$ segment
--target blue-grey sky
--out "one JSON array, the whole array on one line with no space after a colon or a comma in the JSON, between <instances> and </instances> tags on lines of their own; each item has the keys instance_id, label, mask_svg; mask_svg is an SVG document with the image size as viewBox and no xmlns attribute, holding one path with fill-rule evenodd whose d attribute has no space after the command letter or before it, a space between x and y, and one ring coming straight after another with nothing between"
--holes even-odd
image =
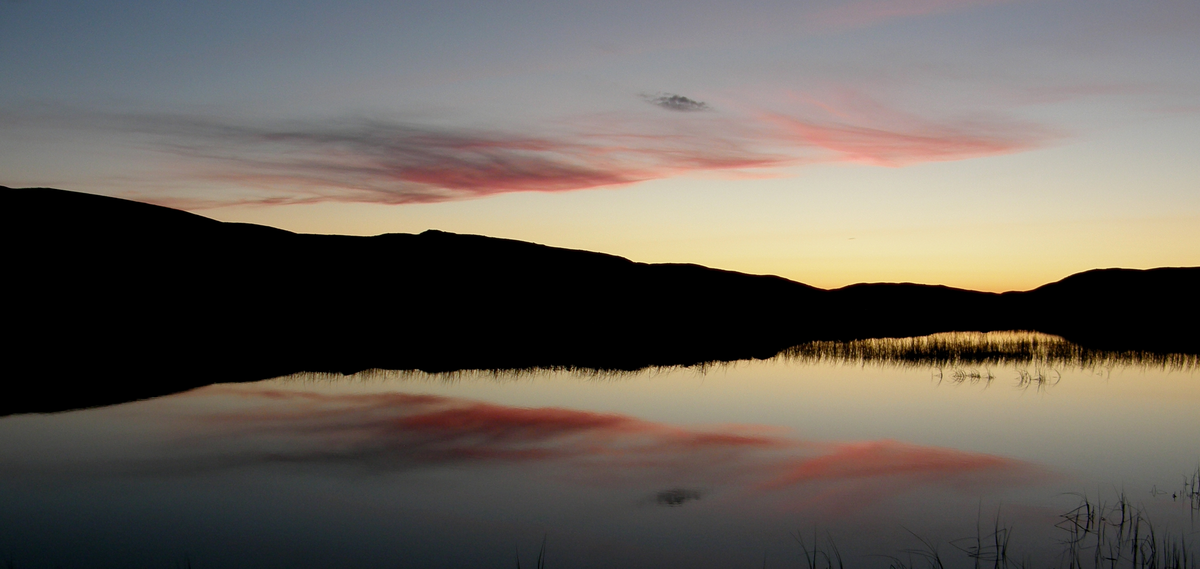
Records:
<instances>
[{"instance_id":1,"label":"blue-grey sky","mask_svg":"<svg viewBox=\"0 0 1200 569\"><path fill-rule=\"evenodd\" d=\"M683 261L785 276L825 287L866 280L913 280L992 289L1025 288L1096 266L1200 265L1200 2L1069 2L961 0L770 2L265 2L74 2L0 1L0 185L56 187L143 199L229 220L254 221L307 232L368 233L442 228L611 252L644 261Z\"/></svg>"}]
</instances>

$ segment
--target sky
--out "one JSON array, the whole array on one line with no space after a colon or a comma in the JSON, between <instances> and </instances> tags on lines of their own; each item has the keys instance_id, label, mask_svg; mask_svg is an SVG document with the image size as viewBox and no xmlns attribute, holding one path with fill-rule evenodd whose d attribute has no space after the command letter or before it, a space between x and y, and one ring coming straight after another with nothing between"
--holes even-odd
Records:
<instances>
[{"instance_id":1,"label":"sky","mask_svg":"<svg viewBox=\"0 0 1200 569\"><path fill-rule=\"evenodd\" d=\"M606 252L645 262L687 262L835 287L858 282L907 281L989 290L1024 290L1094 267L1200 266L1200 1L1056 2L1029 0L607 1L218 1L200 2L0 0L0 185L53 187L148 201L227 221L260 223L300 232L368 235L441 229Z\"/></svg>"}]
</instances>

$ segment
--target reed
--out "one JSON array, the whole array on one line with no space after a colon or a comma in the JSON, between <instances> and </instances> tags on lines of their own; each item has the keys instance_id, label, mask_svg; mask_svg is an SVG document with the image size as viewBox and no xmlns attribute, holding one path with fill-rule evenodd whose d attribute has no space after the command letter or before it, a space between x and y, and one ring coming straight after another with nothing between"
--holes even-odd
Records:
<instances>
[{"instance_id":1,"label":"reed","mask_svg":"<svg viewBox=\"0 0 1200 569\"><path fill-rule=\"evenodd\" d=\"M797 530L793 535L793 539L800 545L805 563L808 569L844 569L844 562L842 556L830 534L826 533L825 546L824 550L815 530L814 531L811 551L802 533Z\"/></svg>"},{"instance_id":2,"label":"reed","mask_svg":"<svg viewBox=\"0 0 1200 569\"><path fill-rule=\"evenodd\" d=\"M894 555L888 555L882 556L889 560L889 569L945 569L945 565L938 549L937 544L926 539L907 529L909 533L921 543L921 547L908 548L901 551L905 558Z\"/></svg>"},{"instance_id":3,"label":"reed","mask_svg":"<svg viewBox=\"0 0 1200 569\"><path fill-rule=\"evenodd\" d=\"M1186 476L1184 478L1183 486L1177 496L1183 499L1187 504L1194 523L1198 514L1200 514L1200 465L1196 469L1190 477Z\"/></svg>"},{"instance_id":4,"label":"reed","mask_svg":"<svg viewBox=\"0 0 1200 569\"><path fill-rule=\"evenodd\" d=\"M989 529L984 523L981 508L974 535L949 541L951 546L966 557L966 562L975 569L1026 569L1032 567L1068 569L1198 569L1200 562L1194 543L1196 533L1163 531L1150 520L1143 508L1134 504L1125 493L1118 493L1114 502L1094 500L1083 494L1075 494L1079 500L1077 505L1059 516L1056 526L1063 533L1059 543L1062 548L1057 561L1045 560L1035 565L1027 555L1019 561L1011 546L1014 528L1002 522L999 509L991 521ZM947 565L962 568L962 559L943 558L937 543L906 529L919 544L892 554L875 555L888 561L889 569L946 569ZM801 545L801 554L807 569L834 569L834 558L828 552L837 550L832 536L827 533L822 543L814 532L811 545L797 531L792 537ZM1181 492L1175 495L1194 501L1194 493L1200 489L1200 466L1195 473L1185 478ZM839 553L836 557L837 569L843 568Z\"/></svg>"},{"instance_id":5,"label":"reed","mask_svg":"<svg viewBox=\"0 0 1200 569\"><path fill-rule=\"evenodd\" d=\"M982 506L977 517L976 532L973 537L963 538L951 541L950 545L967 555L974 563L974 569L983 569L985 562L991 562L992 569L1007 569L1009 565L1009 547L1012 534L1012 527L1002 525L999 509L997 511L992 524L993 528L990 532L985 534L982 523Z\"/></svg>"},{"instance_id":6,"label":"reed","mask_svg":"<svg viewBox=\"0 0 1200 569\"><path fill-rule=\"evenodd\" d=\"M1067 534L1061 542L1064 547L1059 566L1071 569L1096 569L1126 567L1133 569L1195 569L1198 561L1188 543L1187 534L1161 532L1146 515L1144 509L1131 503L1127 495L1121 492L1114 503L1094 502L1084 495L1079 495L1080 501L1076 507L1061 516L1057 527Z\"/></svg>"},{"instance_id":7,"label":"reed","mask_svg":"<svg viewBox=\"0 0 1200 569\"><path fill-rule=\"evenodd\" d=\"M544 535L535 564L535 569L545 569L546 548L548 536ZM517 569L521 569L520 554L518 548L516 558L516 565Z\"/></svg>"},{"instance_id":8,"label":"reed","mask_svg":"<svg viewBox=\"0 0 1200 569\"><path fill-rule=\"evenodd\" d=\"M955 332L905 338L883 338L842 341L818 341L799 344L778 352L772 359L798 364L871 366L909 368L931 368L938 379L958 383L990 383L996 379L991 368L1010 366L1017 369L1017 388L1041 390L1054 385L1066 369L1105 371L1122 368L1160 369L1190 373L1200 368L1200 354L1164 353L1141 351L1111 351L1086 348L1057 336L1025 331L1002 332ZM739 360L714 360L685 365L665 365L628 369L561 365L502 369L495 368L429 372L412 369L369 369L350 374L331 372L300 372L275 379L300 383L323 383L344 381L348 379L363 381L402 381L431 378L450 383L467 380L518 381L565 375L591 381L620 381L644 376L687 371L700 374L738 366Z\"/></svg>"},{"instance_id":9,"label":"reed","mask_svg":"<svg viewBox=\"0 0 1200 569\"><path fill-rule=\"evenodd\" d=\"M902 367L925 367L959 370L991 366L1012 366L1026 370L1033 365L1035 371L1026 373L1027 380L1046 379L1044 369L1068 369L1099 370L1123 367L1155 368L1191 372L1200 367L1200 355L1194 354L1099 350L1084 347L1057 336L1025 331L1002 332L953 332L906 338L883 338L842 341L818 341L797 345L782 351L778 357L793 362L820 364L880 365Z\"/></svg>"}]
</instances>

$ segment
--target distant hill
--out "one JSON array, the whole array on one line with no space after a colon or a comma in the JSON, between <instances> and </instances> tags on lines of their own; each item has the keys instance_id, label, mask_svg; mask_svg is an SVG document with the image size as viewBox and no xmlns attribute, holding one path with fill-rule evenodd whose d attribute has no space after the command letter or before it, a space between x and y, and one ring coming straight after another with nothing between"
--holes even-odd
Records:
<instances>
[{"instance_id":1,"label":"distant hill","mask_svg":"<svg viewBox=\"0 0 1200 569\"><path fill-rule=\"evenodd\" d=\"M7 291L5 324L17 333L6 342L9 388L25 391L2 398L0 414L68 409L144 398L217 382L261 379L299 371L351 372L371 368L443 370L570 366L617 369L769 357L790 346L810 340L914 336L946 331L1026 329L1054 334L1091 347L1193 353L1200 351L1196 294L1200 287L1200 268L1104 269L1077 274L1030 291L998 294L916 284L860 284L827 291L774 276L757 276L687 264L645 264L610 255L487 237L433 231L365 237L299 234L263 226L220 222L178 210L114 198L43 188L2 188Z\"/></svg>"}]
</instances>

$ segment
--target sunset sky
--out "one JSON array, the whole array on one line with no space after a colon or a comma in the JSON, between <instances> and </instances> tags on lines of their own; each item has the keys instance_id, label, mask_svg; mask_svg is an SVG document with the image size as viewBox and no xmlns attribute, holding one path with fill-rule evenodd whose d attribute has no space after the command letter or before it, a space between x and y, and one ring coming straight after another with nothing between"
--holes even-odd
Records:
<instances>
[{"instance_id":1,"label":"sunset sky","mask_svg":"<svg viewBox=\"0 0 1200 569\"><path fill-rule=\"evenodd\" d=\"M1200 1L1066 2L980 0L659 1L342 1L76 2L0 0L0 185L53 187L151 201L223 220L261 223L301 232L364 234L442 229L606 252L645 262L688 262L752 273L771 273L825 288L865 281L913 281L988 290L1026 289L1093 267L1200 266Z\"/></svg>"}]
</instances>

